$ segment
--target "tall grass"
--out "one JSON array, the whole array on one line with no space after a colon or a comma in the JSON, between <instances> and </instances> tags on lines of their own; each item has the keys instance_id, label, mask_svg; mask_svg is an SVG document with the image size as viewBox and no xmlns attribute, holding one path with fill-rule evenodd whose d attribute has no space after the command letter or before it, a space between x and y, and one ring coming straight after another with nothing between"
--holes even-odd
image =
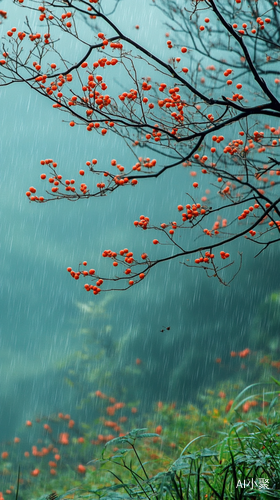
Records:
<instances>
[{"instance_id":1,"label":"tall grass","mask_svg":"<svg viewBox=\"0 0 280 500\"><path fill-rule=\"evenodd\" d=\"M196 423L197 436L183 446L181 452L175 458L171 458L171 448L167 447L172 424L180 423L177 430L178 443L182 443L184 438L179 419L184 418L185 427L190 424L185 414L178 414L174 408L170 407L163 409L163 419L169 419L169 426L164 434L148 432L146 428L137 428L106 443L99 458L88 462L85 477L80 485L67 491L60 495L54 492L45 495L41 498L53 499L78 498L110 500L130 499L169 500L232 499L237 500L245 498L258 499L280 498L280 447L279 390L258 391L260 384L254 384L241 391L232 403L227 417L228 423L223 429L216 421L217 430L214 442L213 436L199 432L205 429L205 422L203 415ZM261 416L254 402L269 401L269 405L263 405ZM19 482L18 476L16 495L16 500L20 500ZM251 407L251 418L243 410ZM151 454L151 442L154 446ZM274 379L275 384L280 384Z\"/></svg>"}]
</instances>

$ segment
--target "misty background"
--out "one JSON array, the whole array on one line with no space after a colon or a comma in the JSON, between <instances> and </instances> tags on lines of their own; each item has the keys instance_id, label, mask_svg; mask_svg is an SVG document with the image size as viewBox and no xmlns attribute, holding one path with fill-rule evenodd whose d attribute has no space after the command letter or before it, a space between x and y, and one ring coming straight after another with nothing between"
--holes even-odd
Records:
<instances>
[{"instance_id":1,"label":"misty background","mask_svg":"<svg viewBox=\"0 0 280 500\"><path fill-rule=\"evenodd\" d=\"M89 266L102 271L104 264L101 254L106 249L118 250L127 247L139 257L144 250L154 259L158 250L152 243L155 233L134 228L133 222L142 214L149 216L155 225L178 218L177 204L188 203L185 192L192 181L188 169L177 167L156 180L140 181L135 188L119 189L109 196L72 203L64 200L40 204L31 204L24 193L34 185L39 195L44 195L45 185L39 174L49 172L39 164L42 159L51 158L58 163L59 174L78 179L78 173L86 161L97 157L100 168L106 169L113 157L123 164L131 160L122 141L111 133L104 137L86 131L85 127L69 127L67 116L52 108L52 104L22 83L1 88L0 142L1 172L1 235L0 240L1 262L0 317L0 441L12 439L24 422L38 414L48 414L55 411L74 412L82 391L75 391L65 383L68 358L71 366L87 335L92 334L102 347L107 338L109 343L123 339L120 349L110 354L116 368L135 367L135 359L141 358L141 377L133 379L127 396L145 400L147 405L159 400L194 400L196 393L224 378L223 367L215 362L216 358L228 360L230 350L254 349L254 329L258 323L260 309L271 294L279 291L278 261L280 252L277 247L270 248L254 259L252 246L238 242L231 244L231 254L238 259L238 250L243 251L243 268L229 287L222 286L217 280L208 278L203 271L183 266L179 260L157 266L141 284L123 292L110 292L94 296L83 289L84 281L72 280L66 270L69 265L77 270L79 262L86 260ZM166 42L165 29L160 13L147 3L146 8L138 9L127 0L123 0L113 15L115 22L129 35L162 57ZM2 0L1 8L8 11L8 18L0 27L2 37L12 26L22 27L22 9ZM124 391L127 380L118 380L119 392ZM85 182L94 185L96 181L87 172ZM200 188L202 197L207 186L206 179ZM93 383L91 390L104 389ZM278 324L276 320L272 334L277 333ZM262 324L262 334L266 329L266 319ZM246 381L248 374L245 370L241 375ZM75 50L74 40L68 50ZM270 315L265 309L263 319Z\"/></svg>"}]
</instances>

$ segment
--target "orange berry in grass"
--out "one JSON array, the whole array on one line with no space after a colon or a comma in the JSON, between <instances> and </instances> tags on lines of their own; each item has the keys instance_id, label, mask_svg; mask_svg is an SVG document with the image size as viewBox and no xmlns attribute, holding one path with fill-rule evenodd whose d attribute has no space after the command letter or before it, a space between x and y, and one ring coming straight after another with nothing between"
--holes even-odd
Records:
<instances>
[{"instance_id":1,"label":"orange berry in grass","mask_svg":"<svg viewBox=\"0 0 280 500\"><path fill-rule=\"evenodd\" d=\"M85 474L86 470L86 467L84 465L80 464L79 464L77 468L77 471L81 474Z\"/></svg>"},{"instance_id":2,"label":"orange berry in grass","mask_svg":"<svg viewBox=\"0 0 280 500\"><path fill-rule=\"evenodd\" d=\"M31 475L35 477L39 475L40 474L40 470L37 468L34 469L34 470L30 472Z\"/></svg>"}]
</instances>

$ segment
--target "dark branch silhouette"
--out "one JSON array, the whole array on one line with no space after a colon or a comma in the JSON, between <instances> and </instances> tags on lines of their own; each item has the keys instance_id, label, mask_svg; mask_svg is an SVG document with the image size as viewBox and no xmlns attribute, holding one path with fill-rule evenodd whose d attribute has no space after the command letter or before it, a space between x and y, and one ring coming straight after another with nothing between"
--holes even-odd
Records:
<instances>
[{"instance_id":1,"label":"dark branch silhouette","mask_svg":"<svg viewBox=\"0 0 280 500\"><path fill-rule=\"evenodd\" d=\"M209 186L217 191L213 197L195 195L200 182L191 182L184 205L177 206L181 221L153 225L145 215L133 223L137 229L150 230L160 236L152 242L161 247L162 256L153 259L144 253L139 260L127 249L118 252L107 250L102 255L112 260L116 275L106 277L80 264L78 271L67 268L73 278L88 277L96 283L84 286L95 294L108 290L125 290L142 281L154 267L172 260L185 258L184 265L204 269L209 277L216 277L223 284L229 284L240 269L242 257L232 278L224 278L224 270L233 265L228 249L231 242L242 238L245 244L257 244L257 256L273 243L278 243L280 235L279 186L280 165L279 154L280 117L279 84L280 15L277 2L246 2L246 11L242 1L203 0L175 2L169 0L153 1L155 10L159 7L166 17L167 34L166 58L161 58L149 49L149 41L144 36L141 44L121 31L114 21L116 9L122 9L122 2L116 2L110 13L105 13L103 0L53 0L25 5L24 0L16 0L23 13L33 10L38 13L38 25L47 31L44 35L26 19L24 28L8 30L2 41L3 57L0 61L0 85L27 84L30 89L48 100L53 107L69 118L69 127L81 126L89 133L102 135L116 134L134 160L125 168L113 159L109 168L97 167L98 160L86 161L87 171L81 166L79 172L81 180L86 173L97 180L95 187L68 179L60 173L54 160L42 160L41 164L48 167L50 187L42 197L33 186L25 193L32 203L42 203L61 200L75 201L108 195L117 189L141 189L138 184L163 175L171 169L185 168L193 177L207 175ZM79 49L79 61L72 60L65 41L74 38ZM185 242L177 236L190 229L192 237ZM8 14L0 11L2 23L8 23ZM143 65L150 71L151 77L143 76ZM156 156L153 160L147 157L147 151ZM52 56L60 61L60 65L52 62Z\"/></svg>"}]
</instances>

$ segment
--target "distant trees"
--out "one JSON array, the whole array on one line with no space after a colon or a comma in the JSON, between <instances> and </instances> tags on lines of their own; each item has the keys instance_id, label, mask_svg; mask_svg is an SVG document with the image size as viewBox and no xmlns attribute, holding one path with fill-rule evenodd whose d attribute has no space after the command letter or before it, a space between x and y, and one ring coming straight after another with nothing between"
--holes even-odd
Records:
<instances>
[{"instance_id":1,"label":"distant trees","mask_svg":"<svg viewBox=\"0 0 280 500\"><path fill-rule=\"evenodd\" d=\"M137 248L137 257L130 241L125 241L123 250L103 250L103 255L112 261L112 273L107 276L82 262L76 271L68 267L69 274L75 279L87 276L86 290L97 294L105 290L126 289L143 280L152 269L160 263L179 258L185 265L204 269L209 277L216 277L223 285L229 282L222 271L237 257L230 255L232 241L239 239L255 245L255 255L280 240L279 183L280 113L279 90L280 8L277 1L230 0L160 1L153 0L155 16L158 8L166 15L166 40L159 38L158 44L166 47L166 57L162 58L149 50L149 40L144 31L142 42L138 43L121 31L114 22L115 10L123 8L123 2L111 3L112 12L105 14L108 3L103 0L60 0L42 1L14 0L22 10L22 26L9 28L2 40L3 53L0 62L0 84L4 86L22 82L29 86L31 91L49 99L51 105L68 118L71 129L80 124L89 134L116 134L127 148L129 161L122 165L113 157L110 165L104 165L102 157L88 161L81 156L81 164L77 173L79 180L62 175L53 158L40 161L49 174L41 173L41 179L47 183L46 194L42 197L32 185L26 194L31 202L41 203L64 199L72 201L108 195L117 189L134 189L136 196L150 178L162 177L170 169L184 168L190 176L185 199L169 199L170 210L178 209L177 221L154 223L146 213L133 222L137 230L151 230L154 249L149 255ZM34 26L23 16L35 10L38 24ZM74 38L79 59L67 49ZM5 11L0 11L5 28L9 22ZM121 88L115 81L115 74L123 83ZM143 75L143 66L149 71L150 77Z\"/></svg>"}]
</instances>

